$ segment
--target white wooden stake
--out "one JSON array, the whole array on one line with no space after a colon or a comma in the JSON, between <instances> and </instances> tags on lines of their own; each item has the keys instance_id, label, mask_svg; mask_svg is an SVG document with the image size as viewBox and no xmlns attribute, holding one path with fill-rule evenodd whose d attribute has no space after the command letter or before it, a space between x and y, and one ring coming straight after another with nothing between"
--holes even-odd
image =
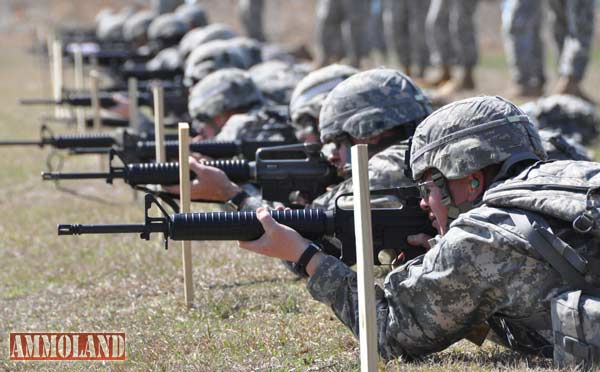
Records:
<instances>
[{"instance_id":1,"label":"white wooden stake","mask_svg":"<svg viewBox=\"0 0 600 372\"><path fill-rule=\"evenodd\" d=\"M129 119L130 123L129 124L131 128L135 131L139 132L140 128L139 129L140 123L138 109L139 109L138 104L138 86L136 78L128 78L128 87L129 109Z\"/></svg>"},{"instance_id":2,"label":"white wooden stake","mask_svg":"<svg viewBox=\"0 0 600 372\"><path fill-rule=\"evenodd\" d=\"M52 69L53 81L53 100L60 101L62 97L63 82L62 51L62 44L60 40L54 40L52 44ZM62 107L57 105L55 108L55 117L64 117L64 111Z\"/></svg>"},{"instance_id":3,"label":"white wooden stake","mask_svg":"<svg viewBox=\"0 0 600 372\"><path fill-rule=\"evenodd\" d=\"M359 302L359 327L360 349L361 371L377 371L378 356L377 339L377 325L375 301L373 267L374 263L371 219L367 145L356 145L351 148L354 211L357 266L357 278Z\"/></svg>"},{"instance_id":4,"label":"white wooden stake","mask_svg":"<svg viewBox=\"0 0 600 372\"><path fill-rule=\"evenodd\" d=\"M188 123L179 123L179 158L180 180L180 213L190 213L190 187L189 148L189 144L190 140ZM186 306L191 309L193 302L192 260L191 251L191 241L182 241L182 252L184 283L184 291Z\"/></svg>"},{"instance_id":5,"label":"white wooden stake","mask_svg":"<svg viewBox=\"0 0 600 372\"><path fill-rule=\"evenodd\" d=\"M75 89L81 92L84 88L84 82L83 61L83 57L80 45L78 45L74 52L74 81ZM84 132L87 130L85 122L85 111L83 107L77 107L75 111L78 130L80 132Z\"/></svg>"},{"instance_id":6,"label":"white wooden stake","mask_svg":"<svg viewBox=\"0 0 600 372\"><path fill-rule=\"evenodd\" d=\"M156 154L156 163L165 163L167 160L166 155L166 151L164 143L164 104L163 89L161 84L157 82L153 87L154 111L155 136Z\"/></svg>"},{"instance_id":7,"label":"white wooden stake","mask_svg":"<svg viewBox=\"0 0 600 372\"><path fill-rule=\"evenodd\" d=\"M99 87L99 74L95 69L90 72L90 91L92 108L93 120L93 127L94 131L100 131L101 127L100 105L99 100L99 95L98 91Z\"/></svg>"}]
</instances>

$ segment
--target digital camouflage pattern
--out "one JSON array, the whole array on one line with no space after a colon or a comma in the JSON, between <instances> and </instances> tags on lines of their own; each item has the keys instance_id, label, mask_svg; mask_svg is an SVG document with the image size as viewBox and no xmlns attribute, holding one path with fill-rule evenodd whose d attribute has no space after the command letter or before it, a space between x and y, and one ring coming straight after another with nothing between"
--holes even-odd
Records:
<instances>
[{"instance_id":1,"label":"digital camouflage pattern","mask_svg":"<svg viewBox=\"0 0 600 372\"><path fill-rule=\"evenodd\" d=\"M170 47L162 50L154 57L146 63L146 68L150 70L159 70L164 69L175 70L181 68L183 63L181 56L177 47Z\"/></svg>"},{"instance_id":2,"label":"digital camouflage pattern","mask_svg":"<svg viewBox=\"0 0 600 372\"><path fill-rule=\"evenodd\" d=\"M191 30L195 28L204 27L209 24L207 15L205 9L200 4L194 3L196 4L183 4L178 7L175 11L176 16L187 25L188 30Z\"/></svg>"},{"instance_id":3,"label":"digital camouflage pattern","mask_svg":"<svg viewBox=\"0 0 600 372\"><path fill-rule=\"evenodd\" d=\"M403 66L409 66L415 64L421 67L426 67L429 63L429 50L427 44L425 27L427 14L430 4L430 0L422 0L418 1L408 0L383 0L383 19L384 31L386 42L389 47L395 54Z\"/></svg>"},{"instance_id":4,"label":"digital camouflage pattern","mask_svg":"<svg viewBox=\"0 0 600 372\"><path fill-rule=\"evenodd\" d=\"M515 105L499 97L481 96L454 102L437 110L425 119L416 129L413 139L410 157L410 164L414 179L419 180L426 170L431 168L436 169L447 179L455 179L464 177L489 165L498 164L512 157L519 157L520 161L527 158L542 159L546 157L539 135L530 119Z\"/></svg>"},{"instance_id":5,"label":"digital camouflage pattern","mask_svg":"<svg viewBox=\"0 0 600 372\"><path fill-rule=\"evenodd\" d=\"M263 95L271 104L278 105L289 105L292 93L297 84L307 75L310 70L310 66L303 64L293 64L277 60L273 60L260 63L252 67L249 71L251 77Z\"/></svg>"},{"instance_id":6,"label":"digital camouflage pattern","mask_svg":"<svg viewBox=\"0 0 600 372\"><path fill-rule=\"evenodd\" d=\"M239 10L241 22L248 37L260 41L265 41L265 37L263 29L263 20L264 0L239 0Z\"/></svg>"},{"instance_id":7,"label":"digital camouflage pattern","mask_svg":"<svg viewBox=\"0 0 600 372\"><path fill-rule=\"evenodd\" d=\"M154 12L147 10L138 11L138 12L124 22L123 27L123 37L125 41L131 42L139 40L145 40L146 38L148 28L150 24L156 16Z\"/></svg>"},{"instance_id":8,"label":"digital camouflage pattern","mask_svg":"<svg viewBox=\"0 0 600 372\"><path fill-rule=\"evenodd\" d=\"M188 30L188 26L173 13L166 13L168 14L163 14L155 18L148 27L148 40L155 41L165 41L170 42L181 39Z\"/></svg>"},{"instance_id":9,"label":"digital camouflage pattern","mask_svg":"<svg viewBox=\"0 0 600 372\"><path fill-rule=\"evenodd\" d=\"M431 62L436 65L452 65L454 64L466 67L471 67L476 65L478 60L478 51L475 26L474 21L474 14L477 8L478 0L432 0L429 9L426 20L426 28L427 42L429 47Z\"/></svg>"},{"instance_id":10,"label":"digital camouflage pattern","mask_svg":"<svg viewBox=\"0 0 600 372\"><path fill-rule=\"evenodd\" d=\"M118 13L107 13L100 17L96 26L96 35L99 40L103 41L114 42L123 41L123 28L124 24L134 13L134 8L126 7Z\"/></svg>"},{"instance_id":11,"label":"digital camouflage pattern","mask_svg":"<svg viewBox=\"0 0 600 372\"><path fill-rule=\"evenodd\" d=\"M512 77L515 82L521 85L543 85L545 81L544 64L544 49L541 34L544 2L540 0L507 0L503 6L502 21L503 32L505 39L505 48ZM582 79L589 60L589 56L594 26L594 0L549 0L549 4L553 20L553 35L559 51L559 73L563 76L573 77L576 81Z\"/></svg>"},{"instance_id":12,"label":"digital camouflage pattern","mask_svg":"<svg viewBox=\"0 0 600 372\"><path fill-rule=\"evenodd\" d=\"M289 106L290 116L293 123L299 124L301 116L308 116L314 120L318 120L322 105L328 93L344 80L358 72L356 68L347 65L333 64L321 68L311 72L299 81L292 93Z\"/></svg>"},{"instance_id":13,"label":"digital camouflage pattern","mask_svg":"<svg viewBox=\"0 0 600 372\"><path fill-rule=\"evenodd\" d=\"M408 148L408 141L403 141L398 144L389 147L370 158L368 163L369 183L369 188L372 190L413 185L413 181L405 175L405 154ZM335 202L339 195L353 192L353 188L352 177L340 183L324 194L315 199L312 203L313 208L333 209L335 206ZM401 202L396 197L390 196L384 196L371 199L371 206L375 208L397 208L401 206ZM340 206L352 207L353 197L345 197L340 200Z\"/></svg>"},{"instance_id":14,"label":"digital camouflage pattern","mask_svg":"<svg viewBox=\"0 0 600 372\"><path fill-rule=\"evenodd\" d=\"M191 86L203 79L212 72L225 68L231 68L248 69L249 63L242 50L233 47L225 40L214 40L198 46L188 57L185 62L184 79L185 86Z\"/></svg>"},{"instance_id":15,"label":"digital camouflage pattern","mask_svg":"<svg viewBox=\"0 0 600 372\"><path fill-rule=\"evenodd\" d=\"M179 46L181 55L185 59L198 47L203 44L216 40L225 40L233 38L237 36L236 32L230 27L221 23L214 23L203 27L194 29L186 33L180 42Z\"/></svg>"},{"instance_id":16,"label":"digital camouflage pattern","mask_svg":"<svg viewBox=\"0 0 600 372\"><path fill-rule=\"evenodd\" d=\"M578 97L570 95L552 95L522 105L521 108L532 120L538 129L546 129L558 131L567 137L571 138L580 143L586 145L592 143L596 138L599 132L600 120L594 106L588 102Z\"/></svg>"},{"instance_id":17,"label":"digital camouflage pattern","mask_svg":"<svg viewBox=\"0 0 600 372\"><path fill-rule=\"evenodd\" d=\"M337 61L346 56L349 60L349 64L358 67L362 58L366 55L367 50L365 36L367 33L366 14L370 13L369 5L369 1L359 0L319 0L317 4L317 23L316 27L317 41L319 52L320 65L326 65Z\"/></svg>"},{"instance_id":18,"label":"digital camouflage pattern","mask_svg":"<svg viewBox=\"0 0 600 372\"><path fill-rule=\"evenodd\" d=\"M212 73L194 86L190 92L188 107L188 111L192 118L212 118L227 112L263 104L264 102L262 95L252 80L246 72L239 69L227 68Z\"/></svg>"},{"instance_id":19,"label":"digital camouflage pattern","mask_svg":"<svg viewBox=\"0 0 600 372\"><path fill-rule=\"evenodd\" d=\"M431 112L431 105L429 100L411 80L399 71L390 69L380 68L357 73L342 82L332 90L324 101L319 120L319 128L322 143L326 143L344 134L357 139L367 139L382 133L387 130L407 124L417 124Z\"/></svg>"}]
</instances>

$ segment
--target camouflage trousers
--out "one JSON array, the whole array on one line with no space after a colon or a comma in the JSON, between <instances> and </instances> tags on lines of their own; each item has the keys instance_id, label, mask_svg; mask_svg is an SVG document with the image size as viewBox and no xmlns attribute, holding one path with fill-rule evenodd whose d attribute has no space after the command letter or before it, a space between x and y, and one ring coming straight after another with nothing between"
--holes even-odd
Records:
<instances>
[{"instance_id":1,"label":"camouflage trousers","mask_svg":"<svg viewBox=\"0 0 600 372\"><path fill-rule=\"evenodd\" d=\"M426 20L427 42L429 47L432 65L449 65L454 64L466 67L471 67L477 64L478 58L478 52L475 27L474 22L474 16L477 6L478 0L432 0L429 9Z\"/></svg>"},{"instance_id":2,"label":"camouflage trousers","mask_svg":"<svg viewBox=\"0 0 600 372\"><path fill-rule=\"evenodd\" d=\"M425 23L430 3L429 0L414 1L412 0L383 0L383 15L385 36L388 47L394 52L402 65L409 66L414 63L421 67L426 67L429 63L429 50L427 45L426 36Z\"/></svg>"},{"instance_id":3,"label":"camouflage trousers","mask_svg":"<svg viewBox=\"0 0 600 372\"><path fill-rule=\"evenodd\" d=\"M502 13L502 26L505 39L505 48L513 80L520 85L541 85L545 82L544 63L544 50L541 37L541 27L543 19L543 5L542 0L505 0ZM588 61L594 26L594 0L548 0L553 26L553 35L559 51L559 75L571 77L579 81L583 78Z\"/></svg>"},{"instance_id":4,"label":"camouflage trousers","mask_svg":"<svg viewBox=\"0 0 600 372\"><path fill-rule=\"evenodd\" d=\"M317 45L319 52L320 65L325 65L339 60L345 56L349 58L349 64L356 66L360 66L360 61L366 52L364 36L366 32L368 17L364 16L369 13L369 1L361 0L319 0L317 7L317 16L316 33Z\"/></svg>"},{"instance_id":5,"label":"camouflage trousers","mask_svg":"<svg viewBox=\"0 0 600 372\"><path fill-rule=\"evenodd\" d=\"M265 41L265 38L263 30L263 16L264 0L239 0L239 9L241 21L242 24L248 37L261 41Z\"/></svg>"},{"instance_id":6,"label":"camouflage trousers","mask_svg":"<svg viewBox=\"0 0 600 372\"><path fill-rule=\"evenodd\" d=\"M185 2L182 0L150 0L150 4L151 8L155 13L160 14L170 13L174 11L178 6Z\"/></svg>"}]
</instances>

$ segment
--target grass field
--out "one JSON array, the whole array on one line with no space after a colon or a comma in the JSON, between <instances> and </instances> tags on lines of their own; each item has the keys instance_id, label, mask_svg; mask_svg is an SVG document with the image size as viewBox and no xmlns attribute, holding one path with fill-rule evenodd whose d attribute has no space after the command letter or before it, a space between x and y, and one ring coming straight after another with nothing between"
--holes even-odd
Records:
<instances>
[{"instance_id":1,"label":"grass field","mask_svg":"<svg viewBox=\"0 0 600 372\"><path fill-rule=\"evenodd\" d=\"M289 371L346 371L359 369L357 341L327 307L311 299L306 290L304 281L294 279L277 261L241 251L234 243L193 243L194 309L186 310L183 300L180 247L175 242L167 252L158 238L146 242L133 235L57 237L56 223L110 223L143 222L142 197L135 200L130 189L117 181L115 186L93 181L62 184L63 190L39 178L49 150L34 148L0 148L0 350L0 368L7 370L108 370ZM124 331L127 338L127 361L101 363L91 362L8 362L8 334L12 331ZM38 117L49 110L24 108L17 105L17 98L42 95L41 72L35 58L25 53L25 45L14 44L0 52L0 139L37 137L39 128ZM551 371L551 361L522 357L487 341L481 349L464 341L419 363L390 362L380 368L391 371ZM484 54L479 72L480 93L501 94L509 77L500 52ZM67 159L65 170L96 171L101 167L98 157ZM592 89L599 80L600 56L595 53L585 87L598 99L598 91ZM55 125L56 132L73 130ZM194 204L194 210L201 210L206 205Z\"/></svg>"}]
</instances>

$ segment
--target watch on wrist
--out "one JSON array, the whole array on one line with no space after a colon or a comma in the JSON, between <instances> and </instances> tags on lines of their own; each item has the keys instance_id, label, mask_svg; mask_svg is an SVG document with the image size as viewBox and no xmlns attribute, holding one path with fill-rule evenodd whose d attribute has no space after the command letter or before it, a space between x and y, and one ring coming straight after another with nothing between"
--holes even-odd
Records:
<instances>
[{"instance_id":1,"label":"watch on wrist","mask_svg":"<svg viewBox=\"0 0 600 372\"><path fill-rule=\"evenodd\" d=\"M242 189L239 193L238 193L232 198L225 203L234 209L239 211L241 205L244 201L244 200L250 196L246 191Z\"/></svg>"},{"instance_id":2,"label":"watch on wrist","mask_svg":"<svg viewBox=\"0 0 600 372\"><path fill-rule=\"evenodd\" d=\"M313 257L317 253L322 251L319 246L313 242L311 242L304 251L300 257L297 262L293 263L292 266L293 271L299 276L304 277L308 277L308 273L306 272L306 268L308 264Z\"/></svg>"}]
</instances>

